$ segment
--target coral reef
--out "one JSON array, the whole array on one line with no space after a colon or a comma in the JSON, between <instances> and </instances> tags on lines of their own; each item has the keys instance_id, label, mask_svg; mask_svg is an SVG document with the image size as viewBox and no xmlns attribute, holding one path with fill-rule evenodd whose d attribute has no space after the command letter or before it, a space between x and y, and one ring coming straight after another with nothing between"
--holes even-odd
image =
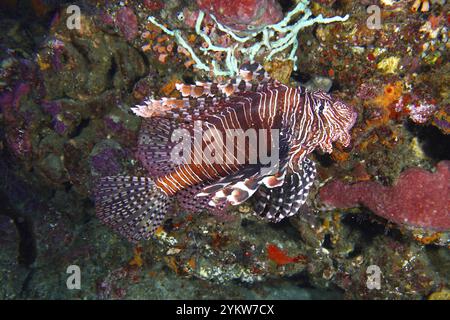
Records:
<instances>
[{"instance_id":1,"label":"coral reef","mask_svg":"<svg viewBox=\"0 0 450 320\"><path fill-rule=\"evenodd\" d=\"M171 0L117 1L73 1L0 1L0 99L0 177L0 298L17 299L184 299L213 298L237 299L330 298L365 299L440 299L448 297L449 243L448 208L449 113L448 4L441 1L380 1L382 22L378 28L368 28L366 8L374 1L280 1L285 17L280 17L277 1L249 0L238 2L248 10L242 16L222 14L206 7L208 3L222 3L229 9L233 1L194 1ZM276 78L291 86L302 84L313 90L321 88L357 108L359 116L352 134L352 146L335 145L331 156L314 153L319 179L300 215L276 225L261 221L252 216L253 201L218 216L205 212L189 215L178 208L153 240L134 247L111 232L96 219L90 191L97 178L108 174L146 175L135 154L140 121L129 110L146 97L177 96L175 88L178 82L211 81L210 77L233 75L243 60L259 61ZM80 5L82 30L70 30L65 25L67 4ZM82 270L82 290L66 290L67 266L75 264ZM371 291L366 285L368 266L378 265L382 272L381 289ZM325 206L326 200L347 206L365 204L361 207L334 209ZM271 7L276 14L268 17L254 7ZM445 214L430 211L440 205Z\"/></svg>"},{"instance_id":2,"label":"coral reef","mask_svg":"<svg viewBox=\"0 0 450 320\"><path fill-rule=\"evenodd\" d=\"M295 62L297 58L295 54L298 47L297 35L303 28L316 24L323 24L346 21L349 16L339 17L325 18L321 15L311 18L312 13L308 6L309 0L301 0L282 20L275 24L268 25L245 36L239 36L233 30L219 22L213 14L210 15L216 26L206 28L202 25L205 15L204 11L199 11L195 26L195 32L203 40L205 45L201 50L204 54L213 53L210 61L202 60L192 47L184 38L180 30L170 30L162 24L153 16L148 17L149 21L160 28L167 34L174 37L178 44L184 48L192 59L196 68L207 72L211 71L214 76L231 76L236 75L242 62L250 60L252 62L260 55L264 55L266 60L270 61L273 57L277 56L294 61L294 70L296 67ZM232 41L222 46L219 42L213 43L215 35L216 29ZM220 60L216 59L216 52L225 55ZM250 4L257 5L257 2L243 2L242 7ZM297 20L293 18L299 13L303 13L302 17ZM225 60L225 66L221 69L219 61ZM282 53L290 48L290 54ZM228 5L228 2L224 2L223 5ZM253 11L254 7L249 10Z\"/></svg>"}]
</instances>

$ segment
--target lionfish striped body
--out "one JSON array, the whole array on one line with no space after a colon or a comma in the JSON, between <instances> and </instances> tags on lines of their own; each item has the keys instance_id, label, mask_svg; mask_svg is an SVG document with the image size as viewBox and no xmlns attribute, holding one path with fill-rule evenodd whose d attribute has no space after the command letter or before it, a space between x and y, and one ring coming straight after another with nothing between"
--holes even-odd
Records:
<instances>
[{"instance_id":1,"label":"lionfish striped body","mask_svg":"<svg viewBox=\"0 0 450 320\"><path fill-rule=\"evenodd\" d=\"M243 66L238 78L222 84L198 82L194 85L178 84L177 88L184 98L180 99L167 98L146 101L144 105L133 107L135 113L144 118L138 145L138 157L153 179L142 177L105 177L100 180L96 195L97 216L131 241L150 238L162 221L174 198L187 210L197 211L210 207L221 212L228 204L238 205L252 196L256 198L255 214L274 222L296 214L305 201L316 174L314 163L305 157L317 148L330 153L334 140L348 146L350 139L349 132L355 121L356 115L352 108L320 91L313 92L301 87L292 88L270 78L260 65L248 64ZM253 130L261 132L255 143L226 144L229 132L238 133L231 141ZM277 154L275 165L267 165L260 153L262 148L272 155ZM184 150L184 161L174 161L174 156ZM211 133L206 139L195 140L206 132ZM189 142L180 148L180 141ZM194 160L205 154L210 156ZM192 148L183 149L186 145Z\"/></svg>"}]
</instances>

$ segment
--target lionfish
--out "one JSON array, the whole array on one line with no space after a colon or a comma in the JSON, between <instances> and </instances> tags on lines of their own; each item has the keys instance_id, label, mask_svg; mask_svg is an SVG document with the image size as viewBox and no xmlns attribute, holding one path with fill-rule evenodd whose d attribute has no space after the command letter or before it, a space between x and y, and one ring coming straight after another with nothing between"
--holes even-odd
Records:
<instances>
[{"instance_id":1,"label":"lionfish","mask_svg":"<svg viewBox=\"0 0 450 320\"><path fill-rule=\"evenodd\" d=\"M260 65L247 63L242 66L236 78L222 83L197 82L193 85L177 83L176 88L182 95L181 99L174 98L150 99L132 109L135 114L144 118L139 136L137 157L148 172L150 177L110 176L100 178L96 191L96 209L98 217L105 223L132 242L151 238L164 219L166 214L172 207L175 201L184 209L195 212L210 208L221 212L229 205L239 205L253 196L255 200L254 213L272 222L278 222L297 213L305 201L316 175L315 163L306 157L317 148L329 154L332 150L332 143L338 141L346 147L350 141L350 130L354 124L357 115L353 108L321 91L311 91L301 87L289 87L270 77ZM225 133L229 130L261 130L266 133L257 137L257 143L250 144L226 146L228 159L222 162L205 159L201 161L173 161L173 155L179 151L179 137L193 141L195 136L207 129L214 129L216 133ZM256 163L249 161L249 155L262 145L277 155L278 162L268 170L262 170L264 166L258 154ZM211 151L211 146L204 140L189 150L192 154L203 148L200 152ZM238 155L244 155L245 161L238 161ZM277 137L277 145L272 144Z\"/></svg>"}]
</instances>

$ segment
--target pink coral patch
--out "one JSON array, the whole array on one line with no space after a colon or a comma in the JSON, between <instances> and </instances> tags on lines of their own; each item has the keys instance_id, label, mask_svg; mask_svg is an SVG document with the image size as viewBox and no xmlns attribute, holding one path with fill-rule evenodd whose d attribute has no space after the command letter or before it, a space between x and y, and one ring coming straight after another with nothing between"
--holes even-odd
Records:
<instances>
[{"instance_id":1,"label":"pink coral patch","mask_svg":"<svg viewBox=\"0 0 450 320\"><path fill-rule=\"evenodd\" d=\"M116 17L115 23L117 27L123 35L128 41L132 41L137 36L138 32L138 23L137 18L132 9L127 7L123 7L117 12Z\"/></svg>"},{"instance_id":2,"label":"pink coral patch","mask_svg":"<svg viewBox=\"0 0 450 320\"><path fill-rule=\"evenodd\" d=\"M395 223L418 227L429 228L435 230L445 230L450 229L450 161L442 161L437 165L435 174L420 168L410 168L403 172L394 186L386 187L373 181L361 182L351 185L338 181L333 181L324 186L320 191L320 197L324 204L339 208L355 207L362 204L379 216Z\"/></svg>"},{"instance_id":3,"label":"pink coral patch","mask_svg":"<svg viewBox=\"0 0 450 320\"><path fill-rule=\"evenodd\" d=\"M283 17L282 8L276 0L197 0L197 3L200 9L215 16L219 22L233 29L242 31L251 29L252 28L259 28L279 22Z\"/></svg>"}]
</instances>

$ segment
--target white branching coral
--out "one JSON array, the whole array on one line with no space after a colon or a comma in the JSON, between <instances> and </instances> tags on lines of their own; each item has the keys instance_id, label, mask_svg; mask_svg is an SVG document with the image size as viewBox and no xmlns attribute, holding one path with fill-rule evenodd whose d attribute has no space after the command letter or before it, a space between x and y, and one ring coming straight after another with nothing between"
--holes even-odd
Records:
<instances>
[{"instance_id":1,"label":"white branching coral","mask_svg":"<svg viewBox=\"0 0 450 320\"><path fill-rule=\"evenodd\" d=\"M298 46L298 41L297 37L300 30L317 23L326 24L334 22L342 22L347 20L349 16L347 15L343 17L338 16L325 18L321 15L312 18L312 13L309 7L309 0L300 0L294 9L287 14L284 19L275 24L266 26L262 29L245 36L240 36L231 29L224 25L220 24L212 14L211 17L216 25L217 29L226 34L232 39L232 44L227 46L223 46L213 43L213 39L202 29L202 24L205 16L204 12L200 11L195 26L195 32L202 38L207 46L199 48L205 57L200 57L183 37L181 30L171 30L159 23L155 17L151 16L147 20L160 28L167 34L174 37L177 43L188 51L194 63L194 67L201 70L208 71L212 71L215 76L233 76L238 73L240 64L245 60L253 63L257 55L263 56L265 60L269 61L276 57L283 59L294 60L294 71L296 68L296 53ZM215 58L215 53L221 53L225 58L222 64ZM299 19L298 14L303 14Z\"/></svg>"}]
</instances>

